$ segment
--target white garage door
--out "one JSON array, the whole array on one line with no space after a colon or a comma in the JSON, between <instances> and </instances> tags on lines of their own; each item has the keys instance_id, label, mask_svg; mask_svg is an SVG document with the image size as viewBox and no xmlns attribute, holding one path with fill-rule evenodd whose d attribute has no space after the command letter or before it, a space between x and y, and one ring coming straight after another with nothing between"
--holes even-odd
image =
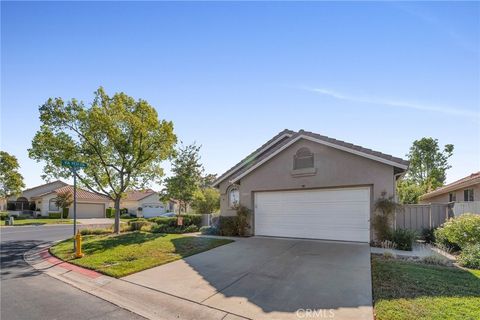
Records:
<instances>
[{"instance_id":1,"label":"white garage door","mask_svg":"<svg viewBox=\"0 0 480 320\"><path fill-rule=\"evenodd\" d=\"M77 203L77 218L104 218L105 216L105 205L103 204L91 203ZM72 219L73 217L73 209L69 211L72 212Z\"/></svg>"},{"instance_id":2,"label":"white garage door","mask_svg":"<svg viewBox=\"0 0 480 320\"><path fill-rule=\"evenodd\" d=\"M341 189L305 190L297 191L261 192L255 193L255 235L338 240L368 242L370 238L369 226L370 210L370 188L343 188Z\"/></svg>"},{"instance_id":3,"label":"white garage door","mask_svg":"<svg viewBox=\"0 0 480 320\"><path fill-rule=\"evenodd\" d=\"M145 218L153 217L158 216L166 212L166 209L164 205L162 204L144 204L143 206L142 213Z\"/></svg>"}]
</instances>

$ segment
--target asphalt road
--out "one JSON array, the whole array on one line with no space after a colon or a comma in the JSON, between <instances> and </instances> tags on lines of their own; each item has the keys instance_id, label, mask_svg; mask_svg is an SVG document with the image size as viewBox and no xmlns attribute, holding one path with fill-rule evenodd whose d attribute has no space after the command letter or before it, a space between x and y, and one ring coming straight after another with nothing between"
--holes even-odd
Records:
<instances>
[{"instance_id":1,"label":"asphalt road","mask_svg":"<svg viewBox=\"0 0 480 320\"><path fill-rule=\"evenodd\" d=\"M1 262L1 278L0 287L1 295L0 318L4 320L16 319L20 320L35 319L67 319L71 320L84 319L145 319L137 315L103 300L68 285L58 280L41 273L30 267L23 259L24 252L44 242L66 239L72 235L72 225L68 226L44 226L0 228L1 246L0 250Z\"/></svg>"}]
</instances>

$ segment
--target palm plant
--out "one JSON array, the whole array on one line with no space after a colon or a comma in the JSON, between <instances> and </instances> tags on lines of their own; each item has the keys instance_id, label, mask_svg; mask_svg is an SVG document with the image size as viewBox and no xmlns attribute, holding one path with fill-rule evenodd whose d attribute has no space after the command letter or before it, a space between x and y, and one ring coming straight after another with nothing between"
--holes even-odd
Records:
<instances>
[{"instance_id":1,"label":"palm plant","mask_svg":"<svg viewBox=\"0 0 480 320\"><path fill-rule=\"evenodd\" d=\"M71 192L70 191L66 191L66 192L59 193L56 198L55 203L57 207L62 208L61 217L63 219L65 214L65 219L68 215L68 208L70 207L73 202L73 196Z\"/></svg>"}]
</instances>

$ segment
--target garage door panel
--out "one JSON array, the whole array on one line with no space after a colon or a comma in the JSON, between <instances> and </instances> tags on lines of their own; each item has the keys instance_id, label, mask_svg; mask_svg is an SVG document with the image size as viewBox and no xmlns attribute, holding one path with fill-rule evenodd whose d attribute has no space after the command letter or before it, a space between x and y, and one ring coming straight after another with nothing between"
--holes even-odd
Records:
<instances>
[{"instance_id":1,"label":"garage door panel","mask_svg":"<svg viewBox=\"0 0 480 320\"><path fill-rule=\"evenodd\" d=\"M277 192L260 192L255 194L255 235L294 237L354 241L369 241L369 234L370 198L369 188L343 189L285 191Z\"/></svg>"},{"instance_id":2,"label":"garage door panel","mask_svg":"<svg viewBox=\"0 0 480 320\"><path fill-rule=\"evenodd\" d=\"M77 206L77 217L80 218L104 218L105 216L105 204L91 203L78 203Z\"/></svg>"}]
</instances>

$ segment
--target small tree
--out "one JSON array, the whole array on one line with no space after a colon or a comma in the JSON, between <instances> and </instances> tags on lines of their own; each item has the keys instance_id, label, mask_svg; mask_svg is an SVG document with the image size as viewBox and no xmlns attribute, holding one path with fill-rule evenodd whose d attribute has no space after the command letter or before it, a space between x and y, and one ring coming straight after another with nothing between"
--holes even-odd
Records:
<instances>
[{"instance_id":1,"label":"small tree","mask_svg":"<svg viewBox=\"0 0 480 320\"><path fill-rule=\"evenodd\" d=\"M0 151L0 197L5 198L13 195L20 194L22 190L25 186L23 180L23 176L18 172L19 166L18 161L16 157L4 151Z\"/></svg>"},{"instance_id":2,"label":"small tree","mask_svg":"<svg viewBox=\"0 0 480 320\"><path fill-rule=\"evenodd\" d=\"M414 204L418 203L420 196L424 194L426 190L423 186L419 185L412 181L408 180L402 180L397 183L397 189L398 199L401 204Z\"/></svg>"},{"instance_id":3,"label":"small tree","mask_svg":"<svg viewBox=\"0 0 480 320\"><path fill-rule=\"evenodd\" d=\"M193 200L195 193L199 189L203 170L200 160L199 151L201 147L194 144L191 145L181 146L177 152L173 160L172 167L173 176L165 179L165 188L161 193L161 200L166 202L172 199L179 201L179 213L186 212L188 204Z\"/></svg>"},{"instance_id":4,"label":"small tree","mask_svg":"<svg viewBox=\"0 0 480 320\"><path fill-rule=\"evenodd\" d=\"M393 196L387 197L386 196L387 193L385 191L381 193L381 197L375 201L374 208L376 213L373 218L373 222L372 223L376 233L378 241L391 240L391 218L397 208L401 208L401 205L400 205L394 201Z\"/></svg>"},{"instance_id":5,"label":"small tree","mask_svg":"<svg viewBox=\"0 0 480 320\"><path fill-rule=\"evenodd\" d=\"M195 209L197 213L204 214L208 214L216 212L220 207L220 195L218 190L214 188L207 188L203 189L199 189L195 192L193 200L191 205Z\"/></svg>"},{"instance_id":6,"label":"small tree","mask_svg":"<svg viewBox=\"0 0 480 320\"><path fill-rule=\"evenodd\" d=\"M63 219L68 217L68 211L69 207L73 204L73 195L70 191L66 191L58 194L55 200L55 205L60 208L62 209L61 216L62 220Z\"/></svg>"},{"instance_id":7,"label":"small tree","mask_svg":"<svg viewBox=\"0 0 480 320\"><path fill-rule=\"evenodd\" d=\"M87 105L75 99L66 102L59 98L50 98L39 109L41 126L32 141L32 146L29 150L29 158L45 162L43 179L58 178L69 178L72 174L69 169L62 166L61 161L65 159L83 162L89 165L84 169L75 173L79 183L92 192L106 196L114 202L115 212L114 231L120 233L120 201L127 189L142 188L155 181L159 182L163 174L161 163L172 155L176 137L173 132L173 123L159 119L157 112L147 101L141 99L137 100L123 93L117 93L109 97L101 86L95 93L93 101Z\"/></svg>"}]
</instances>

